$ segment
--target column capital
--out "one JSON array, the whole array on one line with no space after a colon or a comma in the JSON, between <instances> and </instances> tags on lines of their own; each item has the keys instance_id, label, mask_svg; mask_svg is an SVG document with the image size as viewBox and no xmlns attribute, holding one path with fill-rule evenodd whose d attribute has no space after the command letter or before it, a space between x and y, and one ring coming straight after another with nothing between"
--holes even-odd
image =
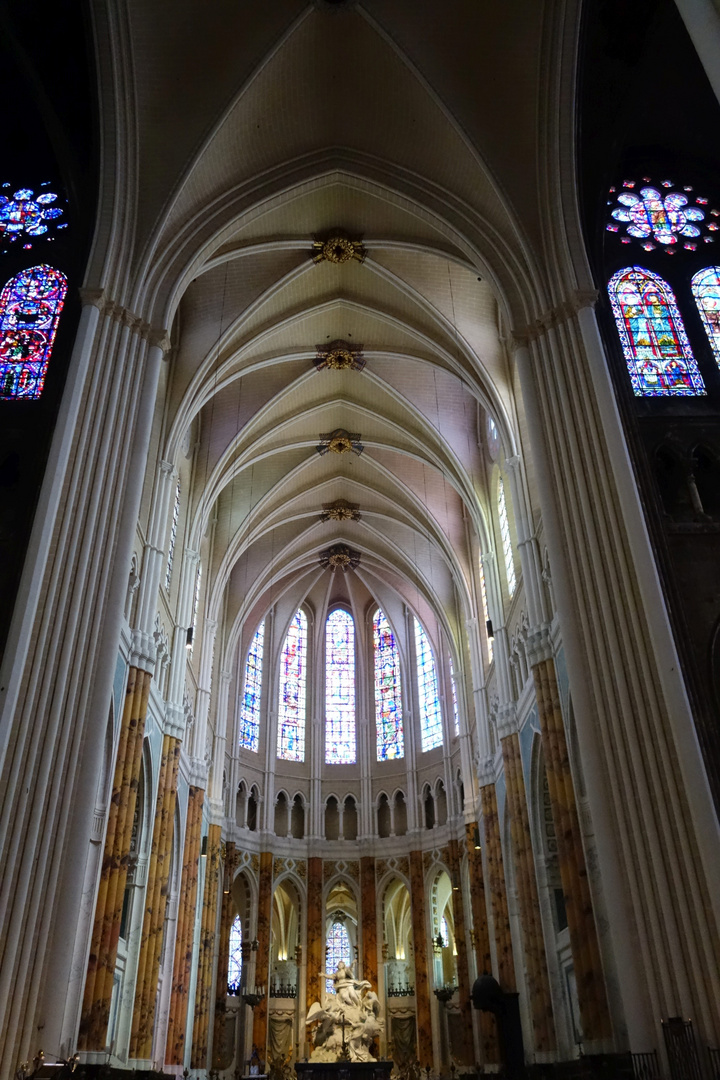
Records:
<instances>
[{"instance_id":1,"label":"column capital","mask_svg":"<svg viewBox=\"0 0 720 1080\"><path fill-rule=\"evenodd\" d=\"M549 628L546 623L541 626L530 628L527 634L526 643L526 651L529 664L532 667L540 663L553 657L553 651Z\"/></svg>"},{"instance_id":2,"label":"column capital","mask_svg":"<svg viewBox=\"0 0 720 1080\"><path fill-rule=\"evenodd\" d=\"M171 476L173 473L173 464L165 459L161 459L158 466L159 472L165 475Z\"/></svg>"},{"instance_id":3,"label":"column capital","mask_svg":"<svg viewBox=\"0 0 720 1080\"><path fill-rule=\"evenodd\" d=\"M498 736L501 740L513 734L517 733L519 729L516 709L514 704L504 704L498 708L497 717L497 732Z\"/></svg>"},{"instance_id":4,"label":"column capital","mask_svg":"<svg viewBox=\"0 0 720 1080\"><path fill-rule=\"evenodd\" d=\"M154 673L157 653L153 635L135 628L132 631L130 664L150 673Z\"/></svg>"},{"instance_id":5,"label":"column capital","mask_svg":"<svg viewBox=\"0 0 720 1080\"><path fill-rule=\"evenodd\" d=\"M513 473L518 473L521 463L521 459L520 455L516 454L505 459L505 464L508 470Z\"/></svg>"},{"instance_id":6,"label":"column capital","mask_svg":"<svg viewBox=\"0 0 720 1080\"><path fill-rule=\"evenodd\" d=\"M495 761L494 756L488 756L480 758L479 754L476 758L476 768L479 786L484 787L490 784L494 784L496 779Z\"/></svg>"}]
</instances>

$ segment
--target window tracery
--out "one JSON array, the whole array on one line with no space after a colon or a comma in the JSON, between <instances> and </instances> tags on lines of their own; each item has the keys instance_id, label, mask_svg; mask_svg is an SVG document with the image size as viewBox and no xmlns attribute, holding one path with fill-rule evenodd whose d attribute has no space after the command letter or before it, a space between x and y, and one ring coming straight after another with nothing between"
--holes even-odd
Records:
<instances>
[{"instance_id":1,"label":"window tracery","mask_svg":"<svg viewBox=\"0 0 720 1080\"><path fill-rule=\"evenodd\" d=\"M720 366L720 266L712 266L704 269L695 274L691 282L692 291L716 361Z\"/></svg>"},{"instance_id":2,"label":"window tracery","mask_svg":"<svg viewBox=\"0 0 720 1080\"><path fill-rule=\"evenodd\" d=\"M442 724L436 666L428 638L420 622L415 618L415 636L418 700L421 737L421 750L425 752L443 744Z\"/></svg>"},{"instance_id":3,"label":"window tracery","mask_svg":"<svg viewBox=\"0 0 720 1080\"><path fill-rule=\"evenodd\" d=\"M353 616L341 609L336 609L326 619L326 634L325 677L326 681L325 700L326 727L325 734L325 760L327 764L354 763L356 759L355 702L355 630Z\"/></svg>"},{"instance_id":4,"label":"window tracery","mask_svg":"<svg viewBox=\"0 0 720 1080\"><path fill-rule=\"evenodd\" d=\"M245 675L240 720L240 746L254 752L258 752L261 699L262 675L264 648L264 631L265 621L263 620L256 631L249 648L245 668Z\"/></svg>"},{"instance_id":5,"label":"window tracery","mask_svg":"<svg viewBox=\"0 0 720 1080\"><path fill-rule=\"evenodd\" d=\"M404 757L404 739L402 715L401 681L398 645L383 611L378 608L373 621L373 630L377 755L378 761L400 758Z\"/></svg>"},{"instance_id":6,"label":"window tracery","mask_svg":"<svg viewBox=\"0 0 720 1080\"><path fill-rule=\"evenodd\" d=\"M279 695L277 757L281 759L295 761L304 761L305 745L306 687L307 618L302 609L298 609L290 625L282 650Z\"/></svg>"}]
</instances>

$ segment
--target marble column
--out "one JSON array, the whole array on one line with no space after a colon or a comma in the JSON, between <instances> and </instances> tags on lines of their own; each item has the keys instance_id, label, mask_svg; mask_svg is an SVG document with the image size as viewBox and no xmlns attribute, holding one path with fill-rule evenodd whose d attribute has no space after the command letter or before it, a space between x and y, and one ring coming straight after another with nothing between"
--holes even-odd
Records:
<instances>
[{"instance_id":1,"label":"marble column","mask_svg":"<svg viewBox=\"0 0 720 1080\"><path fill-rule=\"evenodd\" d=\"M470 997L470 976L467 949L467 936L463 898L460 877L460 853L459 842L455 839L451 839L448 844L449 866L452 884L452 905L457 957L458 990L463 1032L463 1059L462 1064L469 1065L475 1061L473 1038L472 1007Z\"/></svg>"},{"instance_id":2,"label":"marble column","mask_svg":"<svg viewBox=\"0 0 720 1080\"><path fill-rule=\"evenodd\" d=\"M269 969L271 932L273 861L272 852L261 852L258 889L257 937L258 947L256 956L255 979L256 984L266 987L266 994L255 1008L253 1016L253 1042L262 1060L266 1059L266 1051L268 1020Z\"/></svg>"},{"instance_id":3,"label":"marble column","mask_svg":"<svg viewBox=\"0 0 720 1080\"><path fill-rule=\"evenodd\" d=\"M377 899L375 873L375 859L371 857L362 857L360 861L362 937L362 978L370 982L373 991L378 992L378 960L377 937Z\"/></svg>"},{"instance_id":4,"label":"marble column","mask_svg":"<svg viewBox=\"0 0 720 1080\"><path fill-rule=\"evenodd\" d=\"M142 757L142 752L151 674L136 667L130 667L128 675L108 820L100 882L97 899L77 1049L100 1051L105 1049L121 921Z\"/></svg>"},{"instance_id":5,"label":"marble column","mask_svg":"<svg viewBox=\"0 0 720 1080\"><path fill-rule=\"evenodd\" d=\"M417 1056L422 1069L433 1066L433 1044L427 948L426 910L422 851L415 850L410 852L410 890L415 972L415 990L417 1033Z\"/></svg>"},{"instance_id":6,"label":"marble column","mask_svg":"<svg viewBox=\"0 0 720 1080\"><path fill-rule=\"evenodd\" d=\"M320 972L325 970L324 914L322 901L323 887L323 860L312 856L308 860L307 938L306 999L308 1009L312 1003L321 1001L321 983Z\"/></svg>"},{"instance_id":7,"label":"marble column","mask_svg":"<svg viewBox=\"0 0 720 1080\"><path fill-rule=\"evenodd\" d=\"M509 813L513 857L527 980L528 1002L531 1015L535 1050L543 1052L553 1050L556 1045L554 1021L542 923L540 913L535 866L530 831L519 738L516 732L501 739L507 792L507 809Z\"/></svg>"},{"instance_id":8,"label":"marble column","mask_svg":"<svg viewBox=\"0 0 720 1080\"><path fill-rule=\"evenodd\" d=\"M221 825L211 824L208 828L200 944L199 948L194 1020L191 1057L191 1068L196 1069L205 1069L208 1065L208 1039L210 1008L210 1002L212 998L212 973L216 932L220 863L220 845Z\"/></svg>"},{"instance_id":9,"label":"marble column","mask_svg":"<svg viewBox=\"0 0 720 1080\"><path fill-rule=\"evenodd\" d=\"M494 784L486 784L481 789L481 798L488 873L488 884L490 889L497 962L497 981L503 991L514 992L516 988L516 981L501 841L499 827L499 819L496 794Z\"/></svg>"},{"instance_id":10,"label":"marble column","mask_svg":"<svg viewBox=\"0 0 720 1080\"><path fill-rule=\"evenodd\" d=\"M492 966L484 880L481 853L475 846L477 825L468 822L466 826L466 847L468 855L468 864L475 954L477 975L492 974ZM500 1063L497 1027L494 1015L480 1010L480 1024L482 1047L482 1063L486 1065Z\"/></svg>"},{"instance_id":11,"label":"marble column","mask_svg":"<svg viewBox=\"0 0 720 1080\"><path fill-rule=\"evenodd\" d=\"M188 991L190 986L195 918L197 899L204 791L191 785L189 792L182 875L178 908L178 922L176 936L168 1030L166 1042L166 1060L168 1064L184 1065L188 1002Z\"/></svg>"},{"instance_id":12,"label":"marble column","mask_svg":"<svg viewBox=\"0 0 720 1080\"><path fill-rule=\"evenodd\" d=\"M583 1043L602 1043L611 1037L612 1031L596 926L579 821L554 663L552 659L545 659L532 667L536 691L549 793L558 848L559 868L565 902L577 989L583 1038Z\"/></svg>"},{"instance_id":13,"label":"marble column","mask_svg":"<svg viewBox=\"0 0 720 1080\"><path fill-rule=\"evenodd\" d=\"M215 1000L214 1031L212 1051L212 1062L214 1070L228 1068L232 1061L225 1061L225 1038L230 930L236 914L230 890L237 862L238 855L235 843L227 842L225 849L222 902L220 919Z\"/></svg>"}]
</instances>

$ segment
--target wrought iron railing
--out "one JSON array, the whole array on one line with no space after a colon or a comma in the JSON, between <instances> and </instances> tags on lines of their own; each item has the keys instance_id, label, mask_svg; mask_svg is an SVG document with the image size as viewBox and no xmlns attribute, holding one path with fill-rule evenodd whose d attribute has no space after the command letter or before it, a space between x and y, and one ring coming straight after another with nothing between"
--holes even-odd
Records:
<instances>
[{"instance_id":1,"label":"wrought iron railing","mask_svg":"<svg viewBox=\"0 0 720 1080\"><path fill-rule=\"evenodd\" d=\"M685 1020L680 1017L674 1017L662 1021L662 1025L666 1051L672 1080L701 1080L701 1071L693 1029L692 1020Z\"/></svg>"},{"instance_id":2,"label":"wrought iron railing","mask_svg":"<svg viewBox=\"0 0 720 1080\"><path fill-rule=\"evenodd\" d=\"M394 985L390 984L387 989L387 997L402 997L413 996L415 992L415 987L408 984L400 985Z\"/></svg>"},{"instance_id":3,"label":"wrought iron railing","mask_svg":"<svg viewBox=\"0 0 720 1080\"><path fill-rule=\"evenodd\" d=\"M710 1068L710 1074L713 1080L720 1080L720 1049L708 1047L707 1049Z\"/></svg>"},{"instance_id":4,"label":"wrought iron railing","mask_svg":"<svg viewBox=\"0 0 720 1080\"><path fill-rule=\"evenodd\" d=\"M297 994L297 987L292 984L278 983L270 986L270 998L296 998Z\"/></svg>"},{"instance_id":5,"label":"wrought iron railing","mask_svg":"<svg viewBox=\"0 0 720 1080\"><path fill-rule=\"evenodd\" d=\"M642 1053L632 1053L631 1056L634 1080L661 1080L657 1055L657 1051L653 1051Z\"/></svg>"}]
</instances>

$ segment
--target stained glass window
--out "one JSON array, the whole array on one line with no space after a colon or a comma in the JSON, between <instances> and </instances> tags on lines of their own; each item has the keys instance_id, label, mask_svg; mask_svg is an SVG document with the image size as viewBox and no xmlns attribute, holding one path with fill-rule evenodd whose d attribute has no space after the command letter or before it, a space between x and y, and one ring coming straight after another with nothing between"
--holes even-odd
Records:
<instances>
[{"instance_id":1,"label":"stained glass window","mask_svg":"<svg viewBox=\"0 0 720 1080\"><path fill-rule=\"evenodd\" d=\"M35 195L32 189L22 188L11 194L0 193L0 242L12 243L21 239L26 242L22 245L26 249L31 248L35 239L51 232L56 228L61 229L66 227L65 223L53 225L63 214L63 210L59 207L51 205L58 200L58 194L48 191ZM12 187L8 182L1 185L5 189ZM49 182L40 186L49 186Z\"/></svg>"},{"instance_id":2,"label":"stained glass window","mask_svg":"<svg viewBox=\"0 0 720 1080\"><path fill-rule=\"evenodd\" d=\"M421 735L421 747L423 753L443 744L441 713L438 691L438 683L435 662L427 635L419 621L415 617L415 639L419 712Z\"/></svg>"},{"instance_id":3,"label":"stained glass window","mask_svg":"<svg viewBox=\"0 0 720 1080\"><path fill-rule=\"evenodd\" d=\"M706 211L698 206L689 206L689 196L683 192L671 192L665 195L653 186L642 187L639 194L625 189L616 197L620 206L612 211L612 219L625 225L628 236L644 241L642 246L647 250L653 250L657 244L663 245L666 249L684 239L692 241L701 236L699 224L706 219ZM617 226L608 225L609 231L617 231ZM668 181L661 186L672 187L672 182ZM685 243L686 247L695 247L690 243ZM697 202L707 202L698 198Z\"/></svg>"},{"instance_id":4,"label":"stained glass window","mask_svg":"<svg viewBox=\"0 0 720 1080\"><path fill-rule=\"evenodd\" d=\"M0 295L0 399L37 399L41 394L60 315L67 288L67 279L63 274L47 265L40 265L22 271L7 282Z\"/></svg>"},{"instance_id":5,"label":"stained glass window","mask_svg":"<svg viewBox=\"0 0 720 1080\"><path fill-rule=\"evenodd\" d=\"M240 718L240 746L257 753L259 746L259 731L264 641L264 619L260 624L251 642L246 661L243 693Z\"/></svg>"},{"instance_id":6,"label":"stained glass window","mask_svg":"<svg viewBox=\"0 0 720 1080\"><path fill-rule=\"evenodd\" d=\"M489 619L486 585L482 559L479 566L480 586L483 615L487 632L487 626ZM493 641L488 634L487 637L488 659L489 663L493 663Z\"/></svg>"},{"instance_id":7,"label":"stained glass window","mask_svg":"<svg viewBox=\"0 0 720 1080\"><path fill-rule=\"evenodd\" d=\"M449 662L452 698L454 725L454 731L456 736L460 735L459 716L457 690L452 659L452 655L449 655Z\"/></svg>"},{"instance_id":8,"label":"stained glass window","mask_svg":"<svg viewBox=\"0 0 720 1080\"><path fill-rule=\"evenodd\" d=\"M620 271L609 280L608 291L635 396L661 396L665 395L694 396L705 394L704 384L691 350L672 290L661 277L635 265Z\"/></svg>"},{"instance_id":9,"label":"stained glass window","mask_svg":"<svg viewBox=\"0 0 720 1080\"><path fill-rule=\"evenodd\" d=\"M304 761L305 745L307 619L303 611L299 608L291 622L282 651L279 695L277 755L280 759L295 761Z\"/></svg>"},{"instance_id":10,"label":"stained glass window","mask_svg":"<svg viewBox=\"0 0 720 1080\"><path fill-rule=\"evenodd\" d=\"M192 639L189 652L192 654L196 638L197 622L197 618L199 607L202 573L202 564L198 562L193 600L192 617L191 623L192 627Z\"/></svg>"},{"instance_id":11,"label":"stained glass window","mask_svg":"<svg viewBox=\"0 0 720 1080\"><path fill-rule=\"evenodd\" d=\"M352 965L352 950L349 935L347 930L342 922L334 921L328 933L326 943L326 972L335 972L339 963L343 961L347 967ZM326 979L326 993L335 993L333 979Z\"/></svg>"},{"instance_id":12,"label":"stained glass window","mask_svg":"<svg viewBox=\"0 0 720 1080\"><path fill-rule=\"evenodd\" d=\"M180 481L178 478L176 486L175 497L170 535L170 540L166 567L165 584L166 591L170 589L174 556L174 552L178 528L181 490Z\"/></svg>"},{"instance_id":13,"label":"stained glass window","mask_svg":"<svg viewBox=\"0 0 720 1080\"><path fill-rule=\"evenodd\" d=\"M242 928L240 916L235 917L230 929L229 946L228 984L235 988L240 987L242 974Z\"/></svg>"},{"instance_id":14,"label":"stained glass window","mask_svg":"<svg viewBox=\"0 0 720 1080\"><path fill-rule=\"evenodd\" d=\"M404 735L403 731L400 664L397 644L389 624L382 610L378 608L373 623L377 757L378 761L400 758L404 757Z\"/></svg>"},{"instance_id":15,"label":"stained glass window","mask_svg":"<svg viewBox=\"0 0 720 1080\"><path fill-rule=\"evenodd\" d=\"M443 947L448 948L450 943L449 931L447 921L444 915L441 920L440 929L439 933L442 941Z\"/></svg>"},{"instance_id":16,"label":"stained glass window","mask_svg":"<svg viewBox=\"0 0 720 1080\"><path fill-rule=\"evenodd\" d=\"M712 266L701 271L694 276L691 283L694 296L717 363L720 365L720 266Z\"/></svg>"},{"instance_id":17,"label":"stained glass window","mask_svg":"<svg viewBox=\"0 0 720 1080\"><path fill-rule=\"evenodd\" d=\"M505 562L507 582L509 594L513 596L516 586L516 580L512 547L503 479L500 477L498 488L498 507L500 528Z\"/></svg>"},{"instance_id":18,"label":"stained glass window","mask_svg":"<svg viewBox=\"0 0 720 1080\"><path fill-rule=\"evenodd\" d=\"M356 762L355 697L355 630L352 615L338 608L327 617L325 641L326 649L325 664L326 684L325 710L326 714L325 733L325 760L327 764L350 763Z\"/></svg>"}]
</instances>

